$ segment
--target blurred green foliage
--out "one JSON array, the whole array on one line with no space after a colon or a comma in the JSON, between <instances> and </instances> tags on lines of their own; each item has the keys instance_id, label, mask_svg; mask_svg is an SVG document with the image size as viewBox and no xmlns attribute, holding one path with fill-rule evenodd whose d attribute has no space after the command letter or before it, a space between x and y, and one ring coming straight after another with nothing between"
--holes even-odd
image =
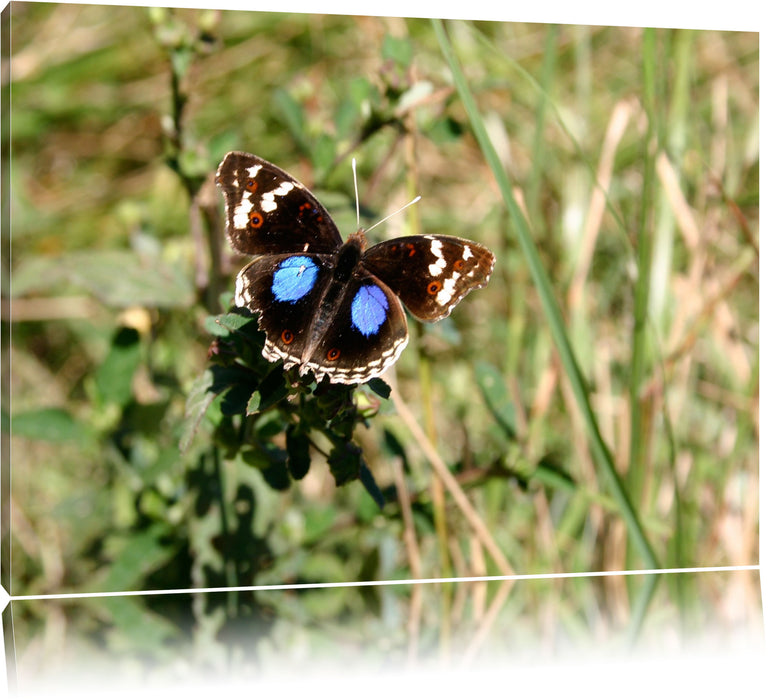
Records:
<instances>
[{"instance_id":1,"label":"blurred green foliage","mask_svg":"<svg viewBox=\"0 0 776 700\"><path fill-rule=\"evenodd\" d=\"M516 572L619 570L644 563L623 535L621 512L597 474L581 418L522 252L430 24L422 20L15 3L12 7L12 283L2 291L12 310L2 318L12 335L11 414L2 416L13 440L12 594L157 589L413 578L394 466L404 471L423 576L500 574L450 497L438 503L425 457L381 384L294 403L285 374L262 363L256 324L230 309L234 275L241 263L226 246L212 172L227 150L246 150L277 163L313 188L345 233L356 228L350 157L358 158L362 218L378 218L422 193L422 203L374 232L375 237L422 230L474 238L492 248L499 259L490 286L473 294L445 322L411 329L412 340L397 366L397 386ZM596 419L659 563L667 567L757 562L758 360L759 47L756 35L664 30L649 47L641 29L450 22L445 26L474 96L482 122L517 195L552 286ZM249 655L293 643L293 624L317 626L321 637L356 618L391 651L406 646L410 588L314 589L285 599L242 591L158 598L116 598L64 611L69 629L145 660L165 660L171 642L193 638L200 649L242 648ZM501 613L507 621L536 610L519 629L539 636L542 618L562 637L579 640L602 626L619 635L629 623L635 592L612 578L575 599L575 584L516 590ZM451 634L472 635L484 616L482 602L462 588L457 598L427 596L416 643L429 655ZM683 631L703 628L720 590L697 578L660 589L653 626L675 618ZM15 623L19 649L52 623L45 606L27 603ZM634 334L637 288L650 278L648 322ZM749 581L740 592L747 622L759 616L758 582ZM348 417L338 436L328 422L344 405ZM628 114L619 137L611 129L618 109ZM638 256L643 236L650 236L651 255ZM223 350L241 358L241 366L219 360ZM729 622L722 608L711 616L724 628Z\"/></svg>"}]
</instances>

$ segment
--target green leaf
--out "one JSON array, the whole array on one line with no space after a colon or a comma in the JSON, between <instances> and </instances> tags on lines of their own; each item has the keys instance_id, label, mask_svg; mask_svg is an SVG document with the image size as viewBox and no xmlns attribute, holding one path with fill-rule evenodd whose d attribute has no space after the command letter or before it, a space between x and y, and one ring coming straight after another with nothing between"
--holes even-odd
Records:
<instances>
[{"instance_id":1,"label":"green leaf","mask_svg":"<svg viewBox=\"0 0 776 700\"><path fill-rule=\"evenodd\" d=\"M367 78L363 76L359 76L348 82L349 102L356 106L361 114L361 104L366 101L377 101L380 97L379 92L375 85Z\"/></svg>"},{"instance_id":2,"label":"green leaf","mask_svg":"<svg viewBox=\"0 0 776 700\"><path fill-rule=\"evenodd\" d=\"M291 481L286 464L286 452L272 445L259 448L251 448L243 450L241 454L246 464L259 469L262 476L268 485L275 490L284 490L290 487Z\"/></svg>"},{"instance_id":3,"label":"green leaf","mask_svg":"<svg viewBox=\"0 0 776 700\"><path fill-rule=\"evenodd\" d=\"M355 506L355 515L361 523L373 523L376 517L380 515L385 503L385 496L380 489L379 494L381 500L377 500L374 495L369 489L365 488L359 495L358 500ZM390 491L393 492L393 500L396 501L395 491L395 487L390 487ZM368 578L375 578L373 575Z\"/></svg>"},{"instance_id":4,"label":"green leaf","mask_svg":"<svg viewBox=\"0 0 776 700\"><path fill-rule=\"evenodd\" d=\"M204 327L210 334L220 337L225 337L251 323L255 323L255 317L233 313L219 314L221 315L207 317L204 322Z\"/></svg>"},{"instance_id":5,"label":"green leaf","mask_svg":"<svg viewBox=\"0 0 776 700\"><path fill-rule=\"evenodd\" d=\"M139 655L147 655L158 653L181 637L180 627L158 614L151 612L146 603L135 597L113 597L100 599L91 599L89 606L100 605L99 619L109 621L110 626L108 634L110 648L113 653L133 652Z\"/></svg>"},{"instance_id":6,"label":"green leaf","mask_svg":"<svg viewBox=\"0 0 776 700\"><path fill-rule=\"evenodd\" d=\"M219 394L231 386L247 384L255 377L250 371L238 365L223 366L215 365L209 369L209 377L211 381L210 391Z\"/></svg>"},{"instance_id":7,"label":"green leaf","mask_svg":"<svg viewBox=\"0 0 776 700\"><path fill-rule=\"evenodd\" d=\"M280 113L283 120L297 143L307 151L307 145L309 142L309 135L305 123L305 113L298 101L285 89L279 88L274 92L273 99L274 104Z\"/></svg>"},{"instance_id":8,"label":"green leaf","mask_svg":"<svg viewBox=\"0 0 776 700\"><path fill-rule=\"evenodd\" d=\"M381 53L384 60L393 60L399 65L405 68L409 66L411 62L413 53L413 49L411 41L407 38L397 37L389 34L384 37Z\"/></svg>"},{"instance_id":9,"label":"green leaf","mask_svg":"<svg viewBox=\"0 0 776 700\"><path fill-rule=\"evenodd\" d=\"M84 443L92 437L92 433L89 428L74 418L65 409L53 408L34 409L13 415L10 422L11 432L15 435L54 443L71 442Z\"/></svg>"},{"instance_id":10,"label":"green leaf","mask_svg":"<svg viewBox=\"0 0 776 700\"><path fill-rule=\"evenodd\" d=\"M376 482L373 475L362 457L360 461L358 477L366 489L369 494L381 510L385 506L385 500L383 494Z\"/></svg>"},{"instance_id":11,"label":"green leaf","mask_svg":"<svg viewBox=\"0 0 776 700\"><path fill-rule=\"evenodd\" d=\"M299 602L304 608L306 614L317 620L335 620L347 610L351 598L347 588L339 587L328 588L306 590L299 598ZM329 553L315 553L305 557L299 572L299 578L305 581L318 582L337 582L349 580L351 577L341 558Z\"/></svg>"},{"instance_id":12,"label":"green leaf","mask_svg":"<svg viewBox=\"0 0 776 700\"><path fill-rule=\"evenodd\" d=\"M150 486L155 484L159 478L173 471L180 458L180 452L173 446L162 449L156 459L150 464L146 468L138 470L139 475L145 485Z\"/></svg>"},{"instance_id":13,"label":"green leaf","mask_svg":"<svg viewBox=\"0 0 776 700\"><path fill-rule=\"evenodd\" d=\"M357 128L360 115L359 100L355 99L352 98L344 100L338 105L336 113L334 117L335 132L340 139L348 139Z\"/></svg>"},{"instance_id":14,"label":"green leaf","mask_svg":"<svg viewBox=\"0 0 776 700\"><path fill-rule=\"evenodd\" d=\"M112 563L104 579L95 584L99 590L110 591L127 591L136 590L142 583L143 578L172 557L172 546L161 542L162 537L168 533L168 524L156 523L147 529L133 533L115 542L119 550L112 558Z\"/></svg>"},{"instance_id":15,"label":"green leaf","mask_svg":"<svg viewBox=\"0 0 776 700\"><path fill-rule=\"evenodd\" d=\"M219 305L221 309L225 312L229 310L232 305L234 296L233 292L228 290L221 293L218 298Z\"/></svg>"},{"instance_id":16,"label":"green leaf","mask_svg":"<svg viewBox=\"0 0 776 700\"><path fill-rule=\"evenodd\" d=\"M208 316L203 322L204 329L211 335L218 337L227 337L231 334L230 330L218 322L220 317L214 316Z\"/></svg>"},{"instance_id":17,"label":"green leaf","mask_svg":"<svg viewBox=\"0 0 776 700\"><path fill-rule=\"evenodd\" d=\"M221 405L221 413L226 416L239 415L246 415L248 402L251 398L254 391L253 386L242 384L244 385L232 385L225 393Z\"/></svg>"},{"instance_id":18,"label":"green leaf","mask_svg":"<svg viewBox=\"0 0 776 700\"><path fill-rule=\"evenodd\" d=\"M288 427L286 431L286 440L287 462L288 469L292 477L297 480L301 479L308 473L310 466L310 442L308 436L299 424L293 424Z\"/></svg>"},{"instance_id":19,"label":"green leaf","mask_svg":"<svg viewBox=\"0 0 776 700\"><path fill-rule=\"evenodd\" d=\"M383 399L387 399L390 397L391 387L385 381L378 377L374 377L367 382L367 384L372 391Z\"/></svg>"},{"instance_id":20,"label":"green leaf","mask_svg":"<svg viewBox=\"0 0 776 700\"><path fill-rule=\"evenodd\" d=\"M246 406L246 415L252 415L261 412L261 395L260 391L256 390L251 395Z\"/></svg>"},{"instance_id":21,"label":"green leaf","mask_svg":"<svg viewBox=\"0 0 776 700\"><path fill-rule=\"evenodd\" d=\"M311 155L313 163L316 173L328 173L333 166L336 158L336 144L334 139L327 134L323 134L315 140L312 150Z\"/></svg>"},{"instance_id":22,"label":"green leaf","mask_svg":"<svg viewBox=\"0 0 776 700\"><path fill-rule=\"evenodd\" d=\"M262 414L255 422L254 427L253 438L258 442L266 443L271 442L275 442L276 437L284 433L288 422L288 418L277 411L269 411Z\"/></svg>"},{"instance_id":23,"label":"green leaf","mask_svg":"<svg viewBox=\"0 0 776 700\"><path fill-rule=\"evenodd\" d=\"M574 492L578 487L573 477L560 464L555 462L551 457L547 456L541 459L537 465L532 477L549 487L562 490L569 492Z\"/></svg>"},{"instance_id":24,"label":"green leaf","mask_svg":"<svg viewBox=\"0 0 776 700\"><path fill-rule=\"evenodd\" d=\"M289 389L286 383L285 374L281 365L277 365L260 383L258 389L261 399L258 409L260 411L264 411L278 403L287 397L289 393Z\"/></svg>"},{"instance_id":25,"label":"green leaf","mask_svg":"<svg viewBox=\"0 0 776 700\"><path fill-rule=\"evenodd\" d=\"M187 270L181 265L169 265L157 256L145 256L129 250L109 251L80 251L49 258L33 258L20 264L14 274L13 292L15 296L21 296L32 292L51 291L66 283L84 288L105 304L121 308L135 306L168 308L175 307L190 307L194 300L192 284Z\"/></svg>"},{"instance_id":26,"label":"green leaf","mask_svg":"<svg viewBox=\"0 0 776 700\"><path fill-rule=\"evenodd\" d=\"M436 118L426 127L425 132L432 141L437 144L446 144L460 139L464 132L464 127L460 122L452 117L444 116L445 117Z\"/></svg>"},{"instance_id":27,"label":"green leaf","mask_svg":"<svg viewBox=\"0 0 776 700\"><path fill-rule=\"evenodd\" d=\"M333 505L317 506L311 504L305 509L304 528L304 536L308 541L313 542L319 541L322 537L330 531L336 520L338 511Z\"/></svg>"},{"instance_id":28,"label":"green leaf","mask_svg":"<svg viewBox=\"0 0 776 700\"><path fill-rule=\"evenodd\" d=\"M182 433L179 443L180 452L185 452L189 447L199 425L207 410L218 394L211 389L215 383L213 369L208 369L194 382L186 400L185 415L182 427Z\"/></svg>"},{"instance_id":29,"label":"green leaf","mask_svg":"<svg viewBox=\"0 0 776 700\"><path fill-rule=\"evenodd\" d=\"M342 441L336 441L327 459L332 474L335 479L335 485L340 486L361 476L362 454L360 448L350 442Z\"/></svg>"},{"instance_id":30,"label":"green leaf","mask_svg":"<svg viewBox=\"0 0 776 700\"><path fill-rule=\"evenodd\" d=\"M135 372L141 360L141 352L140 337L138 332L135 328L122 327L115 335L108 354L103 362L97 369L95 375L95 382L98 395L105 404L114 403L124 407L132 397L132 383Z\"/></svg>"},{"instance_id":31,"label":"green leaf","mask_svg":"<svg viewBox=\"0 0 776 700\"><path fill-rule=\"evenodd\" d=\"M185 76L190 66L194 56L193 52L189 46L180 46L170 52L171 67L180 80Z\"/></svg>"},{"instance_id":32,"label":"green leaf","mask_svg":"<svg viewBox=\"0 0 776 700\"><path fill-rule=\"evenodd\" d=\"M509 439L515 439L517 434L515 422L516 410L504 378L496 368L486 362L480 362L476 364L475 373L477 383L487 406L497 423L504 431Z\"/></svg>"}]
</instances>

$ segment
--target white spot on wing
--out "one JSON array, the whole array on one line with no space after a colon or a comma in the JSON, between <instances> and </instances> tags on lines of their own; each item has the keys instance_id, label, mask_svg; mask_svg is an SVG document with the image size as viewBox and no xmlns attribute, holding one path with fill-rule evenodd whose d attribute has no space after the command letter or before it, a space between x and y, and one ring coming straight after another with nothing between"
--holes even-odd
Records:
<instances>
[{"instance_id":1,"label":"white spot on wing","mask_svg":"<svg viewBox=\"0 0 776 700\"><path fill-rule=\"evenodd\" d=\"M277 188L272 193L278 196L284 196L290 192L297 185L292 181L285 181Z\"/></svg>"},{"instance_id":2,"label":"white spot on wing","mask_svg":"<svg viewBox=\"0 0 776 700\"><path fill-rule=\"evenodd\" d=\"M247 302L244 295L245 293L245 279L242 274L239 274L236 279L235 286L235 301L238 306L247 306Z\"/></svg>"},{"instance_id":3,"label":"white spot on wing","mask_svg":"<svg viewBox=\"0 0 776 700\"><path fill-rule=\"evenodd\" d=\"M461 275L457 272L454 272L452 276L448 277L444 282L442 288L437 295L436 299L438 304L442 306L447 306L454 297L454 294L456 290L456 284Z\"/></svg>"},{"instance_id":4,"label":"white spot on wing","mask_svg":"<svg viewBox=\"0 0 776 700\"><path fill-rule=\"evenodd\" d=\"M428 269L430 274L434 277L440 276L446 267L447 263L442 252L442 243L440 240L432 238L430 249L432 253L437 259L429 265Z\"/></svg>"},{"instance_id":5,"label":"white spot on wing","mask_svg":"<svg viewBox=\"0 0 776 700\"><path fill-rule=\"evenodd\" d=\"M245 192L240 203L234 208L233 221L234 228L241 229L247 227L249 222L249 216L253 208L253 206L250 200L250 193Z\"/></svg>"},{"instance_id":6,"label":"white spot on wing","mask_svg":"<svg viewBox=\"0 0 776 700\"><path fill-rule=\"evenodd\" d=\"M273 191L267 192L262 195L261 206L262 209L266 214L277 209L277 204L275 201L275 197L282 197L288 194L296 185L296 183L292 181L285 181Z\"/></svg>"}]
</instances>

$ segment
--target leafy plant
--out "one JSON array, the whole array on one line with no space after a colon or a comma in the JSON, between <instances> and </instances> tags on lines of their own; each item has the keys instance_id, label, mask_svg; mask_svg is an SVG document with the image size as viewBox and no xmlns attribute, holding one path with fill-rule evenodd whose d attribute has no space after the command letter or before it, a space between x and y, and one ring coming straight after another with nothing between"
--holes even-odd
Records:
<instances>
[{"instance_id":1,"label":"leafy plant","mask_svg":"<svg viewBox=\"0 0 776 700\"><path fill-rule=\"evenodd\" d=\"M325 455L337 487L358 478L379 506L384 506L384 497L353 438L357 424L368 425L368 418L376 413L378 397L387 398L391 390L379 377L367 382L375 397L371 401L364 395L359 407L355 385L331 384L328 380L314 387L313 380L299 377L295 368L286 373L277 363L268 363L261 354L265 339L254 318L247 310L236 308L227 313L208 319L207 325L218 337L211 345L209 353L214 362L195 385L187 401L188 425L184 425L185 434L182 447L187 447L200 420L211 409L215 428L213 439L231 457L239 453L245 462L259 469L268 486L281 490L287 488L293 480L302 479L309 470L311 448ZM325 438L329 444L328 452L314 441L315 432ZM285 450L279 449L274 442L280 435L284 436Z\"/></svg>"}]
</instances>

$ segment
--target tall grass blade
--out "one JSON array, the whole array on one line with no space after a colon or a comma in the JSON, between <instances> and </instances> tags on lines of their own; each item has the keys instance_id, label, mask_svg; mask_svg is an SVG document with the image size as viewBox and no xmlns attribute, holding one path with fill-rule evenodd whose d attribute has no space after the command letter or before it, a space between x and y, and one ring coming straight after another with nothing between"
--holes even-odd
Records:
<instances>
[{"instance_id":1,"label":"tall grass blade","mask_svg":"<svg viewBox=\"0 0 776 700\"><path fill-rule=\"evenodd\" d=\"M437 18L431 20L441 48L452 74L454 83L467 113L473 131L487 162L493 173L503 197L515 234L520 243L540 299L548 325L585 424L592 452L599 469L605 476L632 541L649 568L658 568L657 561L638 515L635 511L616 471L611 454L603 439L589 400L587 387L567 335L563 318L546 271L543 265L527 224L515 200L507 174L487 134L483 120L449 40L443 22Z\"/></svg>"}]
</instances>

